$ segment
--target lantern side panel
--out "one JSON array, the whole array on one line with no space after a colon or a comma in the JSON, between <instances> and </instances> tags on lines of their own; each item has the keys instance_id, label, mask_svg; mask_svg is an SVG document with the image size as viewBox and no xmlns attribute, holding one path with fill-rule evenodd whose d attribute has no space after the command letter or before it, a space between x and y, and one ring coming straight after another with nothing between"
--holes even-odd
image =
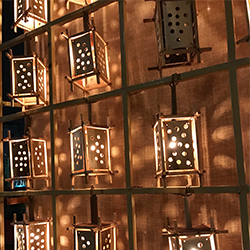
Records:
<instances>
[{"instance_id":1,"label":"lantern side panel","mask_svg":"<svg viewBox=\"0 0 250 250\"><path fill-rule=\"evenodd\" d=\"M37 19L39 20L40 19L44 21L46 21L46 0L30 0L30 5L32 9L32 13L36 18Z\"/></svg>"},{"instance_id":2,"label":"lantern side panel","mask_svg":"<svg viewBox=\"0 0 250 250\"><path fill-rule=\"evenodd\" d=\"M46 162L47 162L45 157L46 155L46 141L42 140L38 140L32 139L31 144L31 152L32 156L33 172L34 176L47 176L47 166Z\"/></svg>"},{"instance_id":3,"label":"lantern side panel","mask_svg":"<svg viewBox=\"0 0 250 250\"><path fill-rule=\"evenodd\" d=\"M211 248L210 240L209 236L204 236L190 237L182 239L181 240L181 245L183 250L197 249L208 250L212 250L216 248Z\"/></svg>"},{"instance_id":4,"label":"lantern side panel","mask_svg":"<svg viewBox=\"0 0 250 250\"><path fill-rule=\"evenodd\" d=\"M96 250L98 249L96 245L95 233L93 232L89 229L90 230L77 230L76 233L76 241L77 239L76 246L76 250Z\"/></svg>"},{"instance_id":5,"label":"lantern side panel","mask_svg":"<svg viewBox=\"0 0 250 250\"><path fill-rule=\"evenodd\" d=\"M45 101L46 97L46 69L42 62L38 59L37 60L37 89L38 95L42 97Z\"/></svg>"},{"instance_id":6,"label":"lantern side panel","mask_svg":"<svg viewBox=\"0 0 250 250\"><path fill-rule=\"evenodd\" d=\"M71 156L73 165L72 167L73 172L81 171L84 170L83 145L83 137L82 130L77 130L77 131L71 134L71 138L72 142L71 146L73 147Z\"/></svg>"},{"instance_id":7,"label":"lantern side panel","mask_svg":"<svg viewBox=\"0 0 250 250\"><path fill-rule=\"evenodd\" d=\"M48 223L44 222L46 223L39 223L29 224L31 225L27 226L27 230L26 233L28 234L29 240L29 249L38 249L49 250L49 247L48 240L50 240L49 236Z\"/></svg>"},{"instance_id":8,"label":"lantern side panel","mask_svg":"<svg viewBox=\"0 0 250 250\"><path fill-rule=\"evenodd\" d=\"M16 225L14 226L15 234L15 238L14 249L17 250L26 250L26 243L24 227L23 225Z\"/></svg>"},{"instance_id":9,"label":"lantern side panel","mask_svg":"<svg viewBox=\"0 0 250 250\"><path fill-rule=\"evenodd\" d=\"M16 14L15 17L16 15L16 19L18 19L22 13L26 10L26 0L15 0L15 4L16 8L15 10Z\"/></svg>"},{"instance_id":10,"label":"lantern side panel","mask_svg":"<svg viewBox=\"0 0 250 250\"><path fill-rule=\"evenodd\" d=\"M166 138L166 142L167 165L169 170L185 170L194 169L193 143L192 138L192 133L190 121L165 121L164 126Z\"/></svg>"},{"instance_id":11,"label":"lantern side panel","mask_svg":"<svg viewBox=\"0 0 250 250\"><path fill-rule=\"evenodd\" d=\"M11 167L12 167L13 171L13 176L11 177L29 177L31 176L30 171L30 166L29 151L28 140L21 140L19 141L15 141L11 142L12 152L12 159L13 163Z\"/></svg>"},{"instance_id":12,"label":"lantern side panel","mask_svg":"<svg viewBox=\"0 0 250 250\"><path fill-rule=\"evenodd\" d=\"M165 31L167 49L188 48L194 46L193 25L192 11L192 7L191 2L187 1L162 1L164 21L164 33Z\"/></svg>"},{"instance_id":13,"label":"lantern side panel","mask_svg":"<svg viewBox=\"0 0 250 250\"><path fill-rule=\"evenodd\" d=\"M20 96L31 95L34 91L34 83L33 62L33 58L29 58L31 59L13 59L14 65L14 72L11 73L15 75L14 80L13 96L14 95L22 95Z\"/></svg>"},{"instance_id":14,"label":"lantern side panel","mask_svg":"<svg viewBox=\"0 0 250 250\"><path fill-rule=\"evenodd\" d=\"M163 169L162 162L161 149L160 134L160 130L159 132L160 126L158 121L157 123L154 127L154 136L155 150L156 170L156 174L158 174L162 173Z\"/></svg>"},{"instance_id":15,"label":"lantern side panel","mask_svg":"<svg viewBox=\"0 0 250 250\"><path fill-rule=\"evenodd\" d=\"M112 228L108 228L108 229L101 231L101 248L99 249L108 250L114 250L114 241L112 232Z\"/></svg>"},{"instance_id":16,"label":"lantern side panel","mask_svg":"<svg viewBox=\"0 0 250 250\"><path fill-rule=\"evenodd\" d=\"M87 74L93 73L94 64L93 61L93 50L92 52L93 35L91 31L80 36L75 37L71 38L71 43L73 55L70 61L71 62L72 74L72 78L76 78L80 76L83 76Z\"/></svg>"},{"instance_id":17,"label":"lantern side panel","mask_svg":"<svg viewBox=\"0 0 250 250\"><path fill-rule=\"evenodd\" d=\"M109 78L108 75L108 68L106 54L106 46L107 48L106 44L101 38L98 33L95 32L95 44L97 59L97 67L99 72L107 79Z\"/></svg>"},{"instance_id":18,"label":"lantern side panel","mask_svg":"<svg viewBox=\"0 0 250 250\"><path fill-rule=\"evenodd\" d=\"M84 128L87 130L86 140L87 144L87 150L88 160L87 158L88 166L88 170L108 169L109 167L109 156L108 152L109 148L108 137L107 132L108 134L108 129Z\"/></svg>"}]
</instances>

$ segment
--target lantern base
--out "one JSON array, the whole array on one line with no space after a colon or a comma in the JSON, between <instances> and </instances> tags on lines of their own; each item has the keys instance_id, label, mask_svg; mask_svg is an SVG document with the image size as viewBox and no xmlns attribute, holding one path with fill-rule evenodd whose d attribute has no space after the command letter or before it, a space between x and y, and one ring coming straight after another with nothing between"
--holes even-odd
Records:
<instances>
[{"instance_id":1,"label":"lantern base","mask_svg":"<svg viewBox=\"0 0 250 250\"><path fill-rule=\"evenodd\" d=\"M156 175L157 183L157 187L162 187L170 186L174 187L178 186L182 187L185 186L200 187L201 185L201 172L197 171L187 170L183 170L185 171L179 171L171 172L173 171L162 172L158 172Z\"/></svg>"}]
</instances>

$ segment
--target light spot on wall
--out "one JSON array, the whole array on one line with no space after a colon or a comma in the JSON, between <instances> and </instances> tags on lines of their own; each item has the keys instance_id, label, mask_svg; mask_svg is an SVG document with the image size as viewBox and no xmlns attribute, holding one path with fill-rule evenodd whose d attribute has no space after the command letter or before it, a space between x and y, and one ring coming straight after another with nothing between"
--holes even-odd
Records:
<instances>
[{"instance_id":1,"label":"light spot on wall","mask_svg":"<svg viewBox=\"0 0 250 250\"><path fill-rule=\"evenodd\" d=\"M228 156L224 155L216 155L213 160L214 165L217 167L218 167L226 169L234 168L236 167L236 163L234 159Z\"/></svg>"},{"instance_id":2,"label":"light spot on wall","mask_svg":"<svg viewBox=\"0 0 250 250\"><path fill-rule=\"evenodd\" d=\"M116 77L115 81L115 85L121 85L121 77L119 76L117 77Z\"/></svg>"},{"instance_id":3,"label":"light spot on wall","mask_svg":"<svg viewBox=\"0 0 250 250\"><path fill-rule=\"evenodd\" d=\"M115 146L114 145L111 149L111 156L114 157L119 157L120 155L120 151L119 147Z\"/></svg>"},{"instance_id":4,"label":"light spot on wall","mask_svg":"<svg viewBox=\"0 0 250 250\"><path fill-rule=\"evenodd\" d=\"M55 144L57 147L61 147L63 142L61 138L56 138L55 140Z\"/></svg>"},{"instance_id":5,"label":"light spot on wall","mask_svg":"<svg viewBox=\"0 0 250 250\"><path fill-rule=\"evenodd\" d=\"M113 63L111 67L111 71L112 73L116 73L118 70L118 64L114 63Z\"/></svg>"},{"instance_id":6,"label":"light spot on wall","mask_svg":"<svg viewBox=\"0 0 250 250\"><path fill-rule=\"evenodd\" d=\"M76 208L81 206L81 197L74 197L70 199L68 203L68 211L74 211Z\"/></svg>"},{"instance_id":7,"label":"light spot on wall","mask_svg":"<svg viewBox=\"0 0 250 250\"><path fill-rule=\"evenodd\" d=\"M229 220L227 222L224 227L224 229L229 231L229 233L240 233L241 225L240 221L240 217L234 217Z\"/></svg>"},{"instance_id":8,"label":"light spot on wall","mask_svg":"<svg viewBox=\"0 0 250 250\"><path fill-rule=\"evenodd\" d=\"M58 49L58 53L63 54L63 53L67 53L65 47L66 46L59 46Z\"/></svg>"},{"instance_id":9,"label":"light spot on wall","mask_svg":"<svg viewBox=\"0 0 250 250\"><path fill-rule=\"evenodd\" d=\"M65 7L61 7L58 11L58 16L63 16L64 15L66 10Z\"/></svg>"},{"instance_id":10,"label":"light spot on wall","mask_svg":"<svg viewBox=\"0 0 250 250\"><path fill-rule=\"evenodd\" d=\"M60 245L64 247L69 247L69 241L67 237L63 235L61 236L60 237Z\"/></svg>"},{"instance_id":11,"label":"light spot on wall","mask_svg":"<svg viewBox=\"0 0 250 250\"><path fill-rule=\"evenodd\" d=\"M58 175L61 176L62 174L62 168L60 167L58 167Z\"/></svg>"},{"instance_id":12,"label":"light spot on wall","mask_svg":"<svg viewBox=\"0 0 250 250\"><path fill-rule=\"evenodd\" d=\"M68 215L62 215L60 218L60 222L61 226L63 226L67 227L71 222L70 216Z\"/></svg>"},{"instance_id":13,"label":"light spot on wall","mask_svg":"<svg viewBox=\"0 0 250 250\"><path fill-rule=\"evenodd\" d=\"M61 153L59 156L59 161L61 162L65 162L67 159L67 155L65 153Z\"/></svg>"},{"instance_id":14,"label":"light spot on wall","mask_svg":"<svg viewBox=\"0 0 250 250\"><path fill-rule=\"evenodd\" d=\"M126 249L125 248L125 247L121 239L118 239L117 242L117 249L122 250Z\"/></svg>"},{"instance_id":15,"label":"light spot on wall","mask_svg":"<svg viewBox=\"0 0 250 250\"><path fill-rule=\"evenodd\" d=\"M219 142L233 138L234 134L233 127L232 125L228 126L223 126L218 128L213 132L212 137L213 141L218 142Z\"/></svg>"},{"instance_id":16,"label":"light spot on wall","mask_svg":"<svg viewBox=\"0 0 250 250\"><path fill-rule=\"evenodd\" d=\"M115 30L116 29L119 27L119 21L114 19L114 21L113 19L110 23L111 29Z\"/></svg>"},{"instance_id":17,"label":"light spot on wall","mask_svg":"<svg viewBox=\"0 0 250 250\"><path fill-rule=\"evenodd\" d=\"M218 119L222 117L224 115L226 114L224 113L231 111L231 103L230 99L227 99L224 101L219 105L217 107L214 112L213 117L213 119Z\"/></svg>"}]
</instances>

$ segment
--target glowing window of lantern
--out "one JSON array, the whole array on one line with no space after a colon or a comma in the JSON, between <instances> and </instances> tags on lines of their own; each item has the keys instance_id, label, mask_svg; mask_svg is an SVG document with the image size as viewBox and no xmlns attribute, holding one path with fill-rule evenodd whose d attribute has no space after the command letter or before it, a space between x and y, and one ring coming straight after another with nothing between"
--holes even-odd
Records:
<instances>
[{"instance_id":1,"label":"glowing window of lantern","mask_svg":"<svg viewBox=\"0 0 250 250\"><path fill-rule=\"evenodd\" d=\"M27 138L22 139L9 139L10 164L11 180L14 181L18 179L20 180L22 179L43 178L43 177L48 179L48 171L47 156L46 141L43 139Z\"/></svg>"},{"instance_id":2,"label":"glowing window of lantern","mask_svg":"<svg viewBox=\"0 0 250 250\"><path fill-rule=\"evenodd\" d=\"M16 26L27 31L30 31L39 27L47 23L47 1L45 0L14 0L14 20L15 26Z\"/></svg>"},{"instance_id":3,"label":"glowing window of lantern","mask_svg":"<svg viewBox=\"0 0 250 250\"><path fill-rule=\"evenodd\" d=\"M96 250L100 249L105 250L116 250L116 226L114 225L106 225L103 227L99 228L94 225L88 225L90 226L85 226L85 228L81 226L79 228L75 228L75 246L76 246L75 250Z\"/></svg>"},{"instance_id":4,"label":"glowing window of lantern","mask_svg":"<svg viewBox=\"0 0 250 250\"><path fill-rule=\"evenodd\" d=\"M155 19L155 23L157 39L160 60L162 66L170 64L177 64L190 63L194 53L187 50L191 48L195 48L196 44L195 24L195 20L196 16L193 12L193 6L194 2L190 1L156 1ZM179 53L178 49L181 51ZM185 50L187 51L185 54Z\"/></svg>"},{"instance_id":5,"label":"glowing window of lantern","mask_svg":"<svg viewBox=\"0 0 250 250\"><path fill-rule=\"evenodd\" d=\"M31 165L29 151L29 139L20 139L16 140L9 140L10 157L11 177L12 178L32 177L31 176Z\"/></svg>"},{"instance_id":6,"label":"glowing window of lantern","mask_svg":"<svg viewBox=\"0 0 250 250\"><path fill-rule=\"evenodd\" d=\"M96 31L88 31L68 38L69 47L70 69L70 76L75 84L79 87L84 90L88 90L100 87L103 87L108 85L110 81L107 51L107 44L100 36Z\"/></svg>"},{"instance_id":7,"label":"glowing window of lantern","mask_svg":"<svg viewBox=\"0 0 250 250\"><path fill-rule=\"evenodd\" d=\"M70 130L71 150L71 157L72 173L83 173L85 170L84 161L84 157L83 138L85 142L86 164L86 169L89 173L89 175L103 174L111 172L110 153L110 145L109 128L98 127L96 126L86 125L88 126L84 126L84 136L82 131L82 127L79 127L71 131Z\"/></svg>"},{"instance_id":8,"label":"glowing window of lantern","mask_svg":"<svg viewBox=\"0 0 250 250\"><path fill-rule=\"evenodd\" d=\"M198 158L197 145L195 123L195 117L188 117L178 118L167 117L159 119L154 127L155 155L156 161L156 173L162 173L162 171L177 172L188 170L194 170L198 171ZM162 156L166 164L162 167Z\"/></svg>"},{"instance_id":9,"label":"glowing window of lantern","mask_svg":"<svg viewBox=\"0 0 250 250\"><path fill-rule=\"evenodd\" d=\"M186 237L179 237L179 244L181 249L186 250L216 250L215 245L214 234L206 234L202 235L197 235L189 237L185 236Z\"/></svg>"},{"instance_id":10,"label":"glowing window of lantern","mask_svg":"<svg viewBox=\"0 0 250 250\"><path fill-rule=\"evenodd\" d=\"M25 106L40 104L46 104L46 69L43 63L35 56L30 57L20 57L18 58L14 57L11 59L12 69L12 97L18 102L22 105Z\"/></svg>"},{"instance_id":11,"label":"glowing window of lantern","mask_svg":"<svg viewBox=\"0 0 250 250\"><path fill-rule=\"evenodd\" d=\"M86 149L88 157L87 162L87 169L98 169L102 172L109 171L111 171L110 160L110 147L109 130L108 128L104 128L91 126L84 126L85 130L86 144L87 145Z\"/></svg>"},{"instance_id":12,"label":"glowing window of lantern","mask_svg":"<svg viewBox=\"0 0 250 250\"><path fill-rule=\"evenodd\" d=\"M14 234L15 242L14 249L17 250L24 250L22 249L33 250L38 249L45 250L49 250L50 248L50 237L49 222L24 222L19 223L21 224L17 223L14 226Z\"/></svg>"},{"instance_id":13,"label":"glowing window of lantern","mask_svg":"<svg viewBox=\"0 0 250 250\"><path fill-rule=\"evenodd\" d=\"M78 229L75 231L76 249L76 250L80 250L84 249L89 250L94 250L99 248L96 248L96 240L98 243L98 233L96 232L94 232L90 229Z\"/></svg>"},{"instance_id":14,"label":"glowing window of lantern","mask_svg":"<svg viewBox=\"0 0 250 250\"><path fill-rule=\"evenodd\" d=\"M47 160L47 156L46 141L42 139L32 139L31 142L31 152L32 158L33 176L36 177L47 177L48 175Z\"/></svg>"}]
</instances>

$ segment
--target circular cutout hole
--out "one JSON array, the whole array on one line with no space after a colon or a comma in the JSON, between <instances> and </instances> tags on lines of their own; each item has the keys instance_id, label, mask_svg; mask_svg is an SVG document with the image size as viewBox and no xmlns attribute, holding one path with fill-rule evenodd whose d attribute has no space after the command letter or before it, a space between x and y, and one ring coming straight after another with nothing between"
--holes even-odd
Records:
<instances>
[{"instance_id":1,"label":"circular cutout hole","mask_svg":"<svg viewBox=\"0 0 250 250\"><path fill-rule=\"evenodd\" d=\"M186 138L187 134L186 133L182 133L181 136L182 138Z\"/></svg>"},{"instance_id":2,"label":"circular cutout hole","mask_svg":"<svg viewBox=\"0 0 250 250\"><path fill-rule=\"evenodd\" d=\"M201 242L200 241L197 245L198 248L202 248L203 247L203 243Z\"/></svg>"},{"instance_id":3,"label":"circular cutout hole","mask_svg":"<svg viewBox=\"0 0 250 250\"><path fill-rule=\"evenodd\" d=\"M179 33L182 34L183 34L183 30L179 30Z\"/></svg>"},{"instance_id":4,"label":"circular cutout hole","mask_svg":"<svg viewBox=\"0 0 250 250\"><path fill-rule=\"evenodd\" d=\"M172 17L172 13L170 13L169 12L168 17Z\"/></svg>"},{"instance_id":5,"label":"circular cutout hole","mask_svg":"<svg viewBox=\"0 0 250 250\"><path fill-rule=\"evenodd\" d=\"M168 54L166 54L165 57L168 58L171 56Z\"/></svg>"},{"instance_id":6,"label":"circular cutout hole","mask_svg":"<svg viewBox=\"0 0 250 250\"><path fill-rule=\"evenodd\" d=\"M169 157L168 160L169 162L173 162L173 158L171 157Z\"/></svg>"},{"instance_id":7,"label":"circular cutout hole","mask_svg":"<svg viewBox=\"0 0 250 250\"><path fill-rule=\"evenodd\" d=\"M183 126L184 129L188 129L189 126L188 123L185 123Z\"/></svg>"},{"instance_id":8,"label":"circular cutout hole","mask_svg":"<svg viewBox=\"0 0 250 250\"><path fill-rule=\"evenodd\" d=\"M181 24L178 22L176 22L176 26L179 26Z\"/></svg>"},{"instance_id":9,"label":"circular cutout hole","mask_svg":"<svg viewBox=\"0 0 250 250\"><path fill-rule=\"evenodd\" d=\"M172 153L173 156L177 156L177 152L175 151L173 152Z\"/></svg>"},{"instance_id":10,"label":"circular cutout hole","mask_svg":"<svg viewBox=\"0 0 250 250\"><path fill-rule=\"evenodd\" d=\"M187 152L185 151L183 151L182 154L182 156L185 156L183 157L187 156Z\"/></svg>"},{"instance_id":11,"label":"circular cutout hole","mask_svg":"<svg viewBox=\"0 0 250 250\"><path fill-rule=\"evenodd\" d=\"M175 128L176 133L177 132L181 131L180 130L180 129L177 125Z\"/></svg>"},{"instance_id":12,"label":"circular cutout hole","mask_svg":"<svg viewBox=\"0 0 250 250\"><path fill-rule=\"evenodd\" d=\"M188 14L186 13L185 12L183 16L186 18L188 17Z\"/></svg>"},{"instance_id":13,"label":"circular cutout hole","mask_svg":"<svg viewBox=\"0 0 250 250\"><path fill-rule=\"evenodd\" d=\"M189 160L187 160L186 163L186 165L190 166L191 165L191 161Z\"/></svg>"},{"instance_id":14,"label":"circular cutout hole","mask_svg":"<svg viewBox=\"0 0 250 250\"><path fill-rule=\"evenodd\" d=\"M177 14L175 17L178 19L180 16Z\"/></svg>"},{"instance_id":15,"label":"circular cutout hole","mask_svg":"<svg viewBox=\"0 0 250 250\"><path fill-rule=\"evenodd\" d=\"M179 159L175 162L179 165L181 164L181 160Z\"/></svg>"},{"instance_id":16,"label":"circular cutout hole","mask_svg":"<svg viewBox=\"0 0 250 250\"><path fill-rule=\"evenodd\" d=\"M176 40L177 42L181 42L181 38L179 36Z\"/></svg>"},{"instance_id":17,"label":"circular cutout hole","mask_svg":"<svg viewBox=\"0 0 250 250\"><path fill-rule=\"evenodd\" d=\"M169 128L167 131L168 134L171 134L172 132L171 128L170 130Z\"/></svg>"},{"instance_id":18,"label":"circular cutout hole","mask_svg":"<svg viewBox=\"0 0 250 250\"><path fill-rule=\"evenodd\" d=\"M169 21L168 26L172 26L172 22L170 22Z\"/></svg>"},{"instance_id":19,"label":"circular cutout hole","mask_svg":"<svg viewBox=\"0 0 250 250\"><path fill-rule=\"evenodd\" d=\"M189 25L186 21L184 24L184 27L188 27Z\"/></svg>"},{"instance_id":20,"label":"circular cutout hole","mask_svg":"<svg viewBox=\"0 0 250 250\"><path fill-rule=\"evenodd\" d=\"M171 29L170 32L172 34L176 31L173 29Z\"/></svg>"},{"instance_id":21,"label":"circular cutout hole","mask_svg":"<svg viewBox=\"0 0 250 250\"><path fill-rule=\"evenodd\" d=\"M177 11L181 10L179 9L181 8L177 6L175 9Z\"/></svg>"}]
</instances>

